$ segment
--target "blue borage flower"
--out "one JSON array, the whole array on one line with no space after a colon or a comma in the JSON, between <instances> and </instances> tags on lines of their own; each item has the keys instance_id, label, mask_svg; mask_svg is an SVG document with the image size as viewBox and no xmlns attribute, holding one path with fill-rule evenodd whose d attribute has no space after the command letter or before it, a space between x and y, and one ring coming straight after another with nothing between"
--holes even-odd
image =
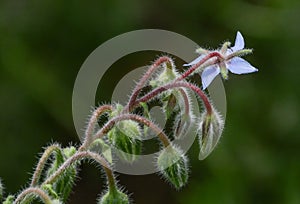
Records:
<instances>
[{"instance_id":1,"label":"blue borage flower","mask_svg":"<svg viewBox=\"0 0 300 204\"><path fill-rule=\"evenodd\" d=\"M216 64L205 67L201 75L202 82L202 86L203 90L207 88L216 76L221 73L221 75L224 79L228 79L228 69L231 73L238 74L245 74L259 71L245 60L239 57L250 53L253 51L250 49L244 49L245 44L244 39L241 33L237 32L235 43L234 47L229 47L231 42L225 42L220 50L218 51L223 58ZM200 55L200 56L188 64L184 64L184 66L191 66L196 64L202 60L207 54L211 52L201 48L197 51Z\"/></svg>"}]
</instances>

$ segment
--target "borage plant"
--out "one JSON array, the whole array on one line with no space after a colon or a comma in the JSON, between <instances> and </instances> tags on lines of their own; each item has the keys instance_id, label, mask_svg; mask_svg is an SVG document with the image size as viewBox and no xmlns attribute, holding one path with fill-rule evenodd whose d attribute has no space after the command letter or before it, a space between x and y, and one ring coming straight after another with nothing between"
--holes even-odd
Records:
<instances>
[{"instance_id":1,"label":"borage plant","mask_svg":"<svg viewBox=\"0 0 300 204\"><path fill-rule=\"evenodd\" d=\"M200 149L199 159L203 160L213 151L221 136L225 124L222 118L204 91L219 73L224 79L228 79L228 70L235 74L243 74L258 71L241 57L252 52L252 49L244 49L244 39L238 31L234 47L230 47L230 42L225 42L219 50L207 50L200 48L196 50L199 55L193 62L183 65L189 68L183 73L178 72L172 59L167 56L159 57L149 68L136 85L130 97L128 102L125 106L115 103L100 106L93 111L86 128L84 140L79 148L72 146L64 148L57 144L53 144L47 147L41 156L37 165L29 186L16 195L9 195L3 200L3 204L24 204L31 203L37 199L47 204L57 204L66 203L75 181L80 163L85 160L91 160L102 166L107 178L107 189L98 200L98 204L126 204L130 202L128 196L117 183L114 173L114 162L110 149L115 148L119 150L116 156L124 161L131 163L135 162L142 153L143 137L147 131L155 132L162 145L156 159L157 169L166 180L177 189L181 188L188 182L188 160L181 149L173 143L175 139L184 137L191 125L196 125ZM157 125L152 120L148 110L154 100L161 104L166 119L171 121L172 127L168 132ZM200 117L196 118L191 107L191 93L195 94L204 107ZM201 73L202 83L202 89L188 80L192 75ZM0 180L0 200L3 195L3 187ZM95 150L95 146L101 147L101 152ZM102 122L99 129L98 125L100 117Z\"/></svg>"}]
</instances>

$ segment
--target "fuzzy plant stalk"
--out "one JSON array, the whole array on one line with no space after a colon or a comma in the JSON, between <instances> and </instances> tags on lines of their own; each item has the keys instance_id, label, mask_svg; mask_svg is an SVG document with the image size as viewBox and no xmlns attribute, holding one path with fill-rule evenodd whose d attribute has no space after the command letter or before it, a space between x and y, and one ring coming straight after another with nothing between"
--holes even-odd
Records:
<instances>
[{"instance_id":1,"label":"fuzzy plant stalk","mask_svg":"<svg viewBox=\"0 0 300 204\"><path fill-rule=\"evenodd\" d=\"M130 203L129 197L118 184L113 167L115 159L112 157L117 157L125 162L132 163L136 161L143 152L143 134L149 130L155 133L161 144L156 160L157 170L165 180L177 189L180 189L187 184L189 173L187 157L179 146L175 145L174 140L178 138L183 139L192 125L196 125L199 144L200 148L199 159L203 160L212 152L221 137L224 126L222 116L213 105L205 90L219 73L224 80L228 80L228 71L235 74L244 74L258 71L241 57L252 52L252 49L245 49L244 39L240 32L237 32L234 46L229 42L225 42L219 49L211 50L200 48L195 51L200 55L190 63L184 65L186 69L181 74L176 68L175 63L170 56L162 56L155 60L137 83L131 94L127 103L123 105L114 102L97 107L93 110L87 125L83 142L77 146L62 147L58 144L53 144L45 148L37 164L31 180L28 186L15 195L5 195L3 185L0 179L0 201L4 204L29 204L36 200L48 204L58 204L67 203L72 189L76 181L78 171L82 162L89 161L102 167L106 177L106 184L97 204L126 204ZM149 112L150 106L154 101L158 101L162 108L166 119L171 121L171 127L168 131L154 123ZM195 94L203 109L200 117L196 118L191 105L191 94ZM202 86L190 82L190 77L196 74L200 74L202 81ZM118 149L117 154L112 154L111 148ZM95 146L100 147L101 151L95 151Z\"/></svg>"}]
</instances>

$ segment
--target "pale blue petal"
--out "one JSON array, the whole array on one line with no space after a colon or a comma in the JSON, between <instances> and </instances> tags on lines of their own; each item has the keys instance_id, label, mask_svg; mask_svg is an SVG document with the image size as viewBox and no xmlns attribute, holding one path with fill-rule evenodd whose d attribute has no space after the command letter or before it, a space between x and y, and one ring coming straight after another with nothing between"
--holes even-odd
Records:
<instances>
[{"instance_id":1,"label":"pale blue petal","mask_svg":"<svg viewBox=\"0 0 300 204\"><path fill-rule=\"evenodd\" d=\"M236 37L235 41L235 45L232 47L231 48L232 51L234 52L244 49L245 43L244 44L244 39L241 33L238 31Z\"/></svg>"},{"instance_id":2,"label":"pale blue petal","mask_svg":"<svg viewBox=\"0 0 300 204\"><path fill-rule=\"evenodd\" d=\"M207 88L213 80L220 72L220 68L216 66L210 66L205 69L204 70L201 75L202 83L202 88L203 90Z\"/></svg>"},{"instance_id":3,"label":"pale blue petal","mask_svg":"<svg viewBox=\"0 0 300 204\"><path fill-rule=\"evenodd\" d=\"M196 58L196 59L191 62L187 64L182 65L184 66L191 66L198 63L199 62L204 58L204 55L200 55L200 56Z\"/></svg>"},{"instance_id":4,"label":"pale blue petal","mask_svg":"<svg viewBox=\"0 0 300 204\"><path fill-rule=\"evenodd\" d=\"M228 65L227 67L230 71L231 72L235 74L245 74L255 72L259 71L258 70L245 60L239 57L236 57L232 59L226 64Z\"/></svg>"}]
</instances>

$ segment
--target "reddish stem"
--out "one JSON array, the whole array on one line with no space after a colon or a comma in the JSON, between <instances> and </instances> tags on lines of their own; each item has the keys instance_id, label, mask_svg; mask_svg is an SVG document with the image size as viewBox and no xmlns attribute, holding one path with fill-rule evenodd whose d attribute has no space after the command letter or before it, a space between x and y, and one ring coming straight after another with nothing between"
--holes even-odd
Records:
<instances>
[{"instance_id":1,"label":"reddish stem","mask_svg":"<svg viewBox=\"0 0 300 204\"><path fill-rule=\"evenodd\" d=\"M186 78L196 70L199 66L203 64L208 60L214 57L217 57L219 59L223 59L222 55L218 52L212 52L208 54L204 57L204 58L197 63L192 66L178 78L177 77L176 81L180 81Z\"/></svg>"},{"instance_id":2,"label":"reddish stem","mask_svg":"<svg viewBox=\"0 0 300 204\"><path fill-rule=\"evenodd\" d=\"M208 114L211 114L212 112L212 108L208 98L202 90L198 87L190 83L186 82L174 82L158 88L152 91L138 100L136 102L132 107L133 108L141 102L145 102L150 100L163 92L167 91L168 90L180 87L183 87L188 88L194 91L202 100L206 109Z\"/></svg>"},{"instance_id":3,"label":"reddish stem","mask_svg":"<svg viewBox=\"0 0 300 204\"><path fill-rule=\"evenodd\" d=\"M138 96L138 95L143 87L146 83L147 81L151 76L157 69L160 65L166 62L172 63L172 59L166 56L161 56L163 57L158 58L151 66L143 76L138 83L134 89L132 94L131 96L128 104L124 110L129 110L129 109L135 102Z\"/></svg>"},{"instance_id":4,"label":"reddish stem","mask_svg":"<svg viewBox=\"0 0 300 204\"><path fill-rule=\"evenodd\" d=\"M89 121L88 126L86 129L85 134L85 139L83 144L81 148L80 147L80 151L82 151L88 146L89 146L92 141L90 140L93 138L91 138L94 132L96 124L100 116L105 113L112 110L114 108L110 105L105 105L98 107L93 113Z\"/></svg>"},{"instance_id":5,"label":"reddish stem","mask_svg":"<svg viewBox=\"0 0 300 204\"><path fill-rule=\"evenodd\" d=\"M169 146L170 142L170 141L167 136L163 131L163 130L149 120L141 116L133 114L122 114L112 119L106 123L106 125L101 128L94 136L94 140L102 137L113 128L116 123L125 120L132 120L145 125L152 129L153 131L157 133L159 138L165 147Z\"/></svg>"}]
</instances>

